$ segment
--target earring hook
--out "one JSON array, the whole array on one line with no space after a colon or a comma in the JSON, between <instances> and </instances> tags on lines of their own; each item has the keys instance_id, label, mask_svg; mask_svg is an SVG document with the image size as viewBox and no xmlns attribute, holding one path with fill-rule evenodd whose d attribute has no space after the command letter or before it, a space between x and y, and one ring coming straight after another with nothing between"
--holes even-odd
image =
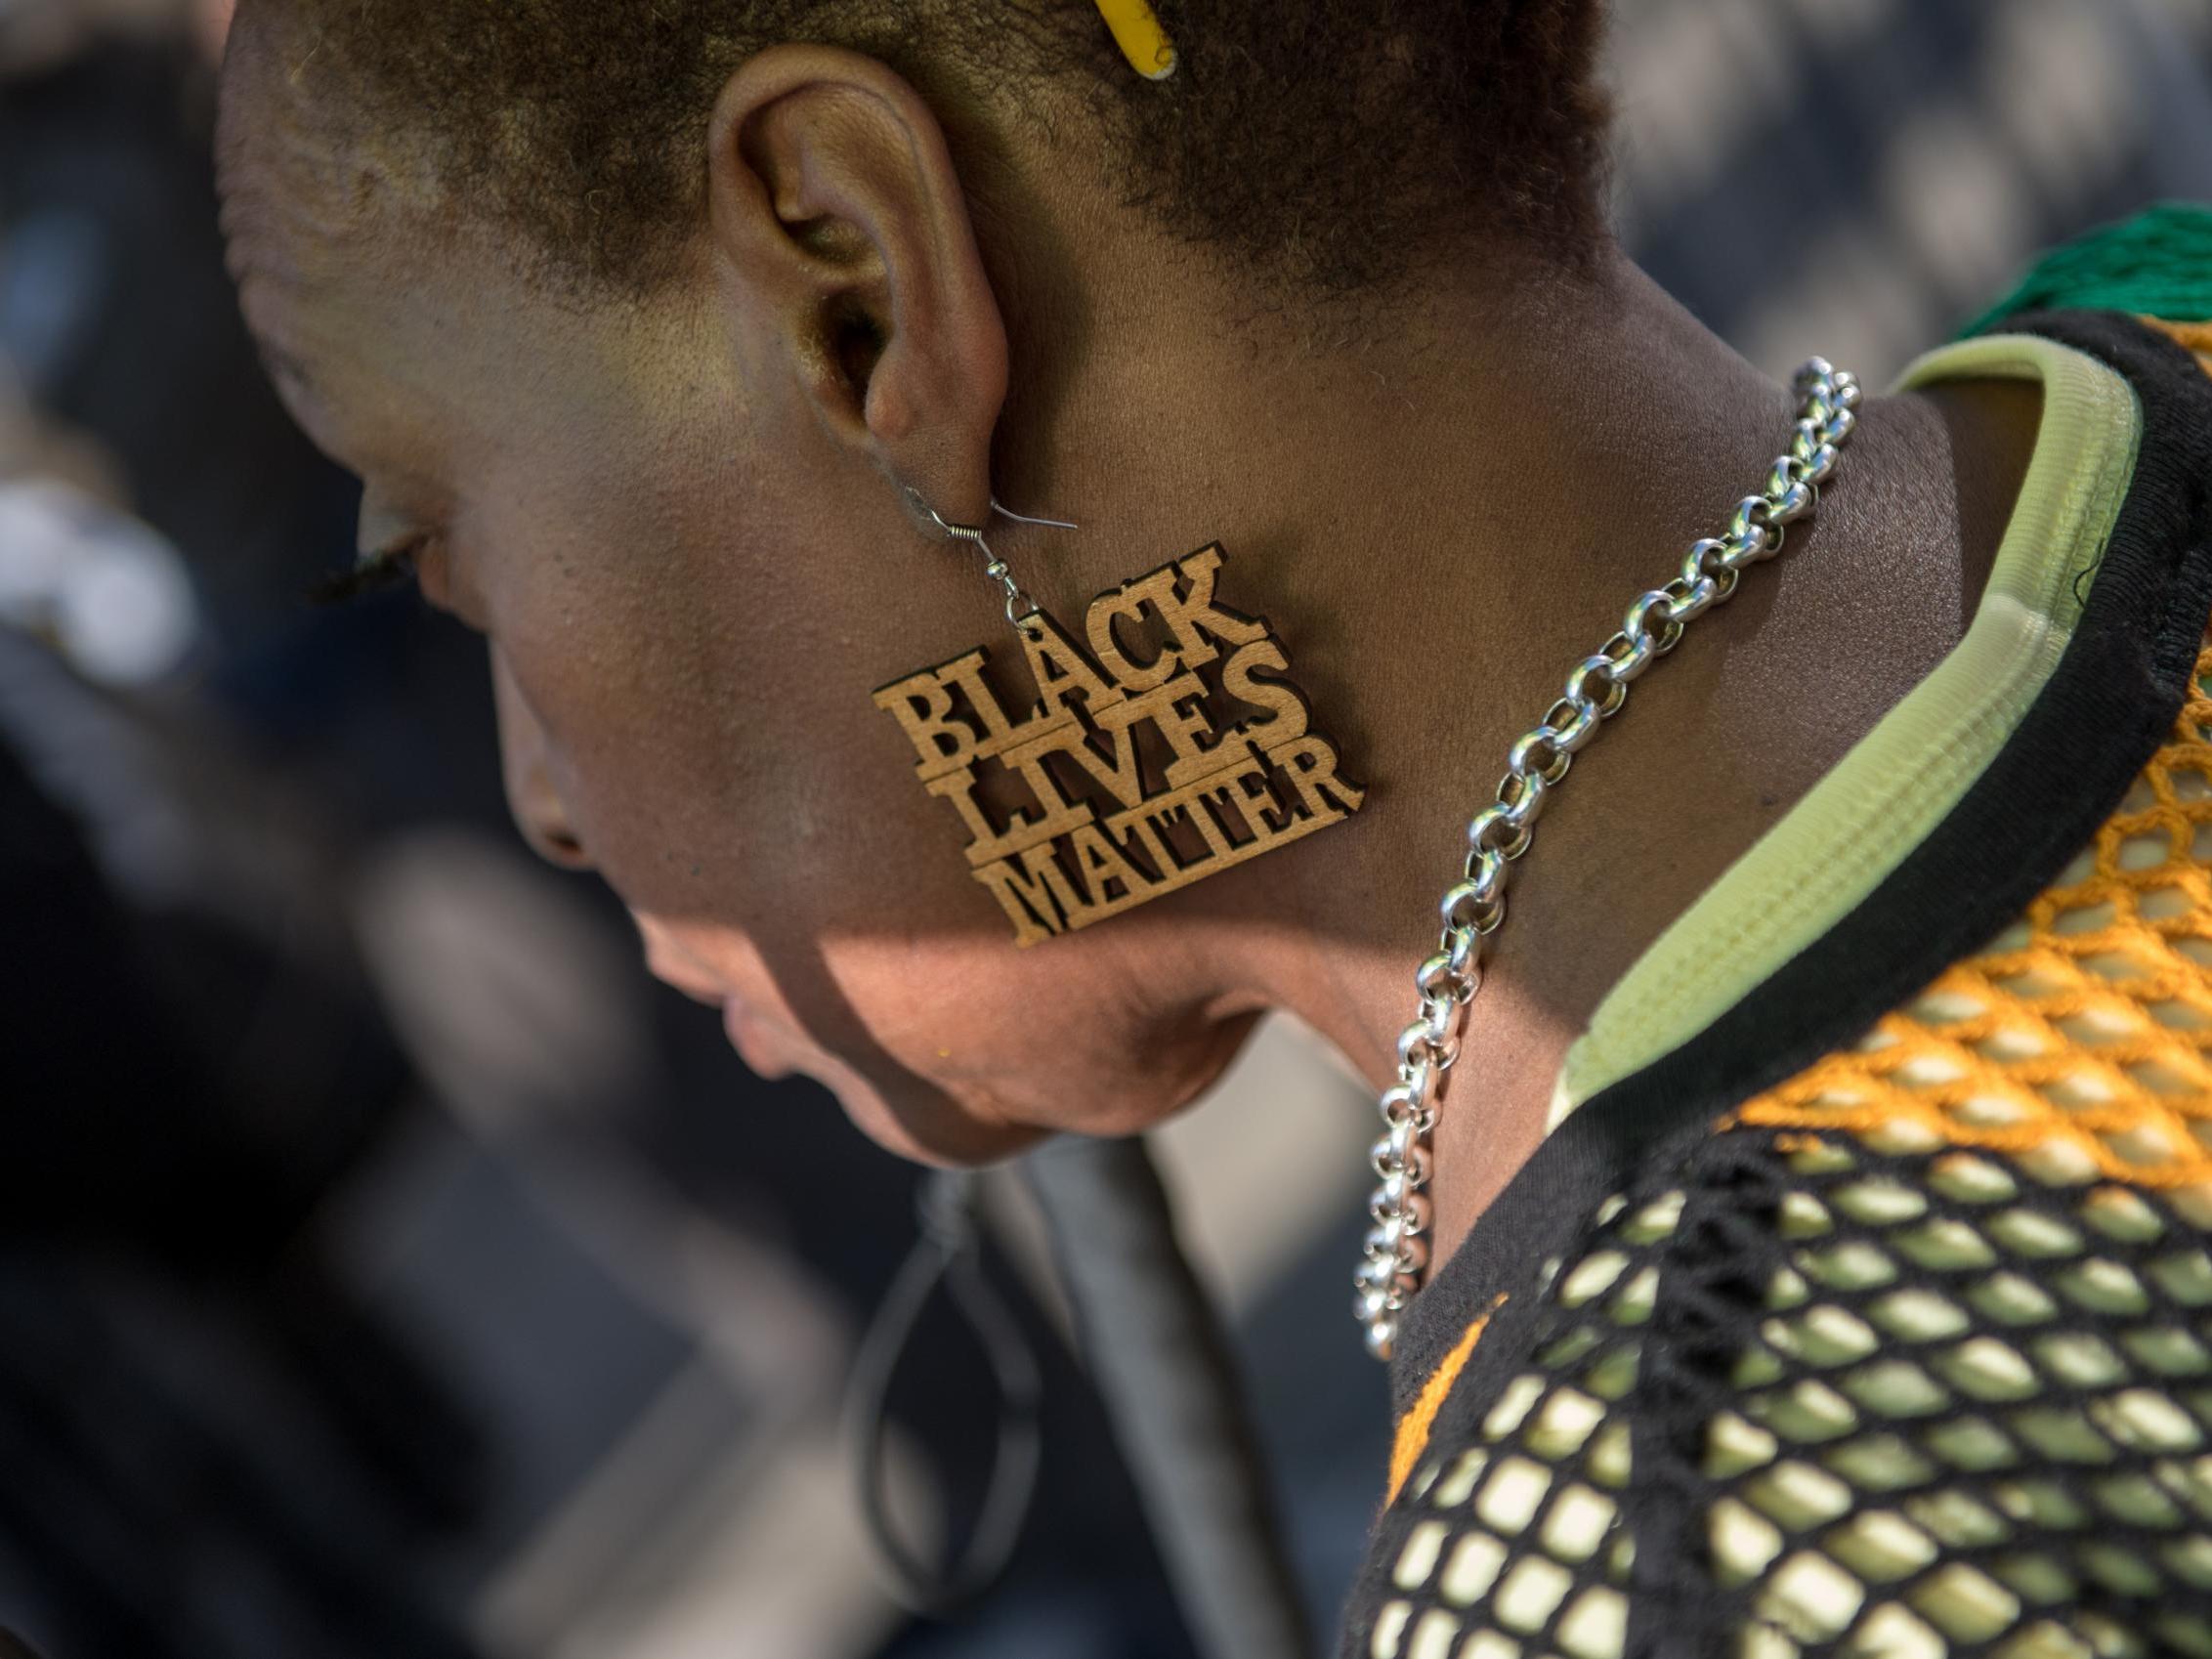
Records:
<instances>
[{"instance_id":1,"label":"earring hook","mask_svg":"<svg viewBox=\"0 0 2212 1659\"><path fill-rule=\"evenodd\" d=\"M1004 611L1008 623L1020 631L1042 608L1018 585L1004 560L989 545L984 527L959 524L943 518L915 486L902 486L912 504L947 538L972 543L986 557L985 574L1001 585L1005 595ZM1017 523L1068 530L1080 528L1072 522L1022 514L1006 508L993 495L988 498L991 513Z\"/></svg>"}]
</instances>

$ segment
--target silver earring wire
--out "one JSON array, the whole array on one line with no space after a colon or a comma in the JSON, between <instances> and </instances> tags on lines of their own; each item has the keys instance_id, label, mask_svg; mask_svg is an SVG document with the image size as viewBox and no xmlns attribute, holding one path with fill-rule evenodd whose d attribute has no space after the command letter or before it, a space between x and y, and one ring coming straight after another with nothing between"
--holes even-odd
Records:
<instances>
[{"instance_id":1,"label":"silver earring wire","mask_svg":"<svg viewBox=\"0 0 2212 1659\"><path fill-rule=\"evenodd\" d=\"M995 514L1016 522L1043 527L1070 530L1076 530L1081 527L1072 522L1041 517L1033 517L1016 512L1001 503L993 495L989 500L990 508Z\"/></svg>"},{"instance_id":2,"label":"silver earring wire","mask_svg":"<svg viewBox=\"0 0 2212 1659\"><path fill-rule=\"evenodd\" d=\"M1010 625L1018 631L1042 609L1018 585L1004 560L989 545L984 527L957 524L942 517L915 486L904 487L911 501L946 538L970 542L986 556L985 574L1001 585L1004 592L1004 613ZM1017 523L1073 531L1079 528L1074 522L1025 515L1006 508L994 496L988 497L991 513Z\"/></svg>"}]
</instances>

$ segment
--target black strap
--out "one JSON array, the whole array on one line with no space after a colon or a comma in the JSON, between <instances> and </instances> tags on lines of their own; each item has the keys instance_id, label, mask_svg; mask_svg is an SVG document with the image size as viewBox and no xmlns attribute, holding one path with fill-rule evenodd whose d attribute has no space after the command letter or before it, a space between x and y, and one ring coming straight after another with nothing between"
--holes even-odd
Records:
<instances>
[{"instance_id":1,"label":"black strap","mask_svg":"<svg viewBox=\"0 0 2212 1659\"><path fill-rule=\"evenodd\" d=\"M1313 1634L1287 1548L1227 1330L1179 1246L1170 1202L1143 1139L1094 1140L1069 1136L1041 1146L1021 1166L1050 1223L1057 1266L1072 1307L1085 1363L1109 1414L1177 1597L1200 1651L1211 1659L1304 1659L1316 1650Z\"/></svg>"}]
</instances>

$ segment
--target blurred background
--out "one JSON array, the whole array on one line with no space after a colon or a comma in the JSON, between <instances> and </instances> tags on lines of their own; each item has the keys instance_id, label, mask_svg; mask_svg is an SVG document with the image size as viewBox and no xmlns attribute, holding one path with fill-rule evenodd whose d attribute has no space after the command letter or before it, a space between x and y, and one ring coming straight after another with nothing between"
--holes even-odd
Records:
<instances>
[{"instance_id":1,"label":"blurred background","mask_svg":"<svg viewBox=\"0 0 2212 1659\"><path fill-rule=\"evenodd\" d=\"M1031 1187L1010 1171L981 1182L981 1269L1038 1368L1042 1455L1034 1502L1004 1575L950 1617L905 1612L870 1550L839 1405L862 1338L917 1239L918 1176L866 1144L812 1085L754 1082L727 1051L717 1018L650 984L619 908L596 885L535 865L504 821L483 652L404 593L329 610L300 596L350 557L355 492L289 428L253 361L221 268L207 145L223 7L208 0L0 0L0 1619L58 1659L250 1659L396 1654L492 1659L1174 1659L1202 1648L1085 1362ZM1879 384L2004 289L2035 248L2212 179L2212 0L1614 0L1618 221L1630 249L1695 313L1777 375L1816 349ZM1181 1207L1185 1240L1228 1325L1299 1596L1329 1630L1382 1487L1384 1387L1344 1314L1364 1195L1365 1098L1305 1034L1280 1022L1155 1150ZM883 1400L880 1490L917 1549L958 1537L981 1505L1000 1416L989 1346L944 1297L915 1321Z\"/></svg>"}]
</instances>

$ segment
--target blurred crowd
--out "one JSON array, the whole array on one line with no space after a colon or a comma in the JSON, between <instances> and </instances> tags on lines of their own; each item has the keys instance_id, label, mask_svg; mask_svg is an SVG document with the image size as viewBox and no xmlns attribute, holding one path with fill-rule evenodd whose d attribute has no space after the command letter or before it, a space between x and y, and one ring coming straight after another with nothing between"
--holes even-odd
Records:
<instances>
[{"instance_id":1,"label":"blurred crowd","mask_svg":"<svg viewBox=\"0 0 2212 1659\"><path fill-rule=\"evenodd\" d=\"M877 1584L853 1510L833 1406L853 1339L914 1237L915 1176L870 1149L809 1086L757 1085L730 1058L715 1019L648 985L620 912L596 885L537 869L504 824L481 647L403 595L321 609L303 596L349 558L356 492L294 433L255 364L223 272L207 149L219 7L6 0L0 18L0 1620L54 1657L671 1652L855 1654L931 1649ZM1055 1449L996 1619L1068 1618L1096 1632L1059 1650L1179 1652L1175 1616L1081 1375L1027 1297L1046 1358ZM916 1333L891 1397L906 1482L960 1512L989 1459L983 1361L957 1321L934 1312Z\"/></svg>"},{"instance_id":2,"label":"blurred crowd","mask_svg":"<svg viewBox=\"0 0 2212 1659\"><path fill-rule=\"evenodd\" d=\"M224 276L208 149L223 0L0 0L0 1621L56 1659L297 1659L297 1655L1165 1659L1198 1651L1076 1343L1026 1188L985 1182L985 1266L1040 1357L1044 1449L1035 1505L1004 1578L956 1618L915 1618L886 1589L864 1533L836 1406L856 1343L916 1236L917 1176L869 1148L811 1085L757 1083L729 1054L714 1017L648 985L620 909L595 884L534 866L504 821L481 645L400 592L329 609L304 597L350 557L356 491L291 427L260 373ZM1631 250L1708 321L1770 369L1819 348L1878 383L1979 308L2036 246L2212 178L2212 0L1617 0L1620 218ZM1359 1231L1359 1096L1297 1032L1278 1028L1162 1150L1170 1174L1204 1161L1215 1198L1188 1219L1202 1269L1228 1308L1312 1612L1329 1628L1381 1485L1382 1384L1341 1326L1341 1270ZM933 1304L911 1335L887 1400L891 1504L919 1538L957 1538L981 1504L996 1426L988 1357L951 1308Z\"/></svg>"}]
</instances>

